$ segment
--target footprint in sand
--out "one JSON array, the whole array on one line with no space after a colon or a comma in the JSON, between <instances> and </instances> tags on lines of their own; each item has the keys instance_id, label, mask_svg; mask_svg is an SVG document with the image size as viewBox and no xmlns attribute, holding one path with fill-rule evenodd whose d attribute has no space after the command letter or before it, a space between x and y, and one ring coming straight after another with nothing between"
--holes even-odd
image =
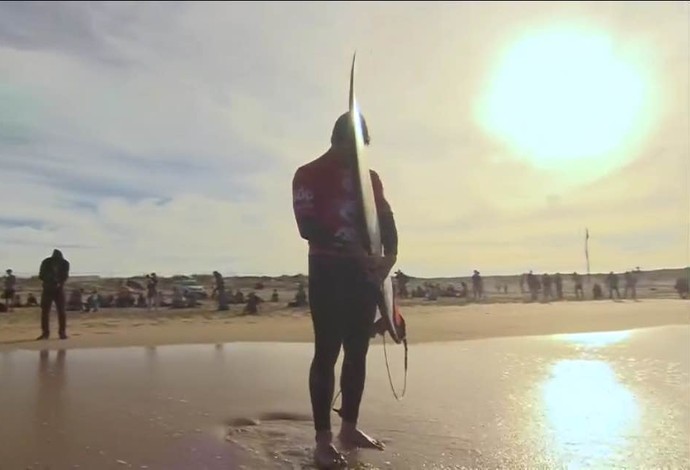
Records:
<instances>
[{"instance_id":1,"label":"footprint in sand","mask_svg":"<svg viewBox=\"0 0 690 470\"><path fill-rule=\"evenodd\" d=\"M261 415L260 419L245 417L237 418L227 421L227 431L225 439L266 462L266 468L307 469L315 469L312 459L313 451L313 429L310 415L286 412L272 412ZM348 463L348 469L375 469L376 467L360 461L360 457L357 451L345 453Z\"/></svg>"}]
</instances>

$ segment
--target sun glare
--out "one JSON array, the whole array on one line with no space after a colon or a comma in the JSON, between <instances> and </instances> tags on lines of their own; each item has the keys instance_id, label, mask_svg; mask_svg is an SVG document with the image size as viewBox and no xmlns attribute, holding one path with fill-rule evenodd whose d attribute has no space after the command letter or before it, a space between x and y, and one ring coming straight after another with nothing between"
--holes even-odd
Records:
<instances>
[{"instance_id":1,"label":"sun glare","mask_svg":"<svg viewBox=\"0 0 690 470\"><path fill-rule=\"evenodd\" d=\"M511 45L497 63L484 94L478 102L478 121L486 132L509 146L511 151L540 168L573 171L575 162L581 164L596 161L600 171L609 170L619 165L640 140L653 105L651 80L639 58L631 55L629 47L620 47L606 34L581 28L555 27L526 35Z\"/></svg>"}]
</instances>

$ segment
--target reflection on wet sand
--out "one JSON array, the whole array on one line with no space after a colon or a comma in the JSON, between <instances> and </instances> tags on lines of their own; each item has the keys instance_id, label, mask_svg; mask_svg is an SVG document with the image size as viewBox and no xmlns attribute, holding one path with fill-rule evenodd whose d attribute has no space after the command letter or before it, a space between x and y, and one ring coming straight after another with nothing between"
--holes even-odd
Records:
<instances>
[{"instance_id":1,"label":"reflection on wet sand","mask_svg":"<svg viewBox=\"0 0 690 470\"><path fill-rule=\"evenodd\" d=\"M631 443L627 436L640 432L636 428L639 424L640 413L638 403L633 393L620 382L610 364L600 360L576 360L569 359L556 362L551 368L550 377L542 386L543 405L551 434L552 440L564 460L568 462L568 468L601 467L611 467L611 462L624 458L617 463L625 463L624 457L631 452Z\"/></svg>"},{"instance_id":2,"label":"reflection on wet sand","mask_svg":"<svg viewBox=\"0 0 690 470\"><path fill-rule=\"evenodd\" d=\"M66 383L65 368L67 350L61 349L53 352L54 356L54 363L50 361L51 350L39 350L39 356L34 419L33 420L33 437L35 441L35 448L40 450L41 460L44 465L49 466L54 457L62 453L68 452L69 438L66 434L65 418L68 414L65 409L67 399L64 392Z\"/></svg>"},{"instance_id":3,"label":"reflection on wet sand","mask_svg":"<svg viewBox=\"0 0 690 470\"><path fill-rule=\"evenodd\" d=\"M633 332L629 330L623 331L600 332L582 333L576 333L555 335L554 338L587 348L600 348L619 343L629 338Z\"/></svg>"},{"instance_id":4,"label":"reflection on wet sand","mask_svg":"<svg viewBox=\"0 0 690 470\"><path fill-rule=\"evenodd\" d=\"M368 383L362 418L364 428L387 443L386 452L363 451L350 455L357 468L652 468L688 468L690 428L690 368L686 340L690 329L686 326L642 331L568 335L557 338L510 338L416 345L410 356L410 392L403 402L396 402L391 395L380 346L374 344L368 368ZM309 464L313 435L306 377L313 349L310 344L230 343L222 344L86 350L70 350L67 367L67 351L16 351L2 355L3 391L0 414L5 420L0 430L0 469L139 468L174 470L201 468L224 470L243 468L303 468Z\"/></svg>"}]
</instances>

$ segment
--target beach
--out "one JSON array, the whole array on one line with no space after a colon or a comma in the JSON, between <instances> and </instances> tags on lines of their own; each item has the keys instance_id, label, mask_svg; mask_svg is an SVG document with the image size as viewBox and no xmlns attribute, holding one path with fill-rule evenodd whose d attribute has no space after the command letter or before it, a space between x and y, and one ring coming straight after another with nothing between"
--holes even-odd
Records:
<instances>
[{"instance_id":1,"label":"beach","mask_svg":"<svg viewBox=\"0 0 690 470\"><path fill-rule=\"evenodd\" d=\"M690 308L683 300L645 300L637 302L565 302L549 304L496 304L457 306L419 306L405 310L410 338L408 391L403 401L396 401L391 391L380 336L372 341L361 426L387 443L386 451L363 451L347 454L352 468L687 468L690 463ZM266 315L223 318L223 312L202 311L110 313L71 315L67 340L32 341L38 329L36 312L23 311L2 319L0 365L2 379L0 469L146 468L150 469L309 468L313 437L306 378L312 351L309 312L278 309ZM393 383L399 393L403 382L403 348L388 341L386 347Z\"/></svg>"},{"instance_id":2,"label":"beach","mask_svg":"<svg viewBox=\"0 0 690 470\"><path fill-rule=\"evenodd\" d=\"M111 309L93 313L68 312L68 341L54 339L44 342L33 341L40 333L40 311L34 308L18 309L13 313L0 315L0 352L18 348L35 350L47 348L90 348L236 342L309 342L314 338L308 308L295 309L280 307L267 307L258 315L240 315L236 306L234 311L220 312L209 309L193 309L148 311L144 309ZM474 303L463 305L403 302L402 307L408 327L409 343L465 340L485 338L615 330L674 324L690 324L690 303L679 299L645 299L638 301L601 301L534 303ZM57 329L55 313L51 317L54 335Z\"/></svg>"}]
</instances>

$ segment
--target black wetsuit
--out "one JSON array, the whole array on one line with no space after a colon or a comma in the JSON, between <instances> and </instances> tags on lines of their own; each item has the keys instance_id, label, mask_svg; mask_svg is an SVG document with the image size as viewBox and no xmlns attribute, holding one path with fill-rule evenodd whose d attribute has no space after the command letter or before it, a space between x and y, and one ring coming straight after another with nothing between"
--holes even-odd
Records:
<instances>
[{"instance_id":1,"label":"black wetsuit","mask_svg":"<svg viewBox=\"0 0 690 470\"><path fill-rule=\"evenodd\" d=\"M334 368L342 346L345 351L340 383L342 396L341 418L350 423L357 423L366 375L366 360L376 308L378 288L366 280L365 274L357 260L347 253L340 242L344 238L347 243L361 243L361 212L357 208L352 171L338 163L331 152L298 169L293 180L293 204L300 235L309 242L309 299L315 339L315 348L309 376L309 385L315 429L319 431L330 431L330 415L335 386ZM391 209L384 197L382 185L376 173L371 172L384 249L386 254L397 254L397 232Z\"/></svg>"}]
</instances>

